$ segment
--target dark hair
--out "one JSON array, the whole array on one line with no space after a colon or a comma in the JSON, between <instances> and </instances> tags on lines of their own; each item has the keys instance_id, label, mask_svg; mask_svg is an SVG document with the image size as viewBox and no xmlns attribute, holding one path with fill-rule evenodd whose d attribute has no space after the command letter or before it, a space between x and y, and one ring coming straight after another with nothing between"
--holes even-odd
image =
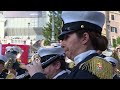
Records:
<instances>
[{"instance_id":1,"label":"dark hair","mask_svg":"<svg viewBox=\"0 0 120 90\"><path fill-rule=\"evenodd\" d=\"M0 60L0 64L3 64L4 66L5 62L1 60Z\"/></svg>"},{"instance_id":2,"label":"dark hair","mask_svg":"<svg viewBox=\"0 0 120 90\"><path fill-rule=\"evenodd\" d=\"M79 31L75 32L80 39L84 33L87 32L88 33L92 44L94 49L97 50L101 50L102 51L106 50L108 45L108 41L106 37L101 35L98 33L93 31L83 30L77 30Z\"/></svg>"},{"instance_id":3,"label":"dark hair","mask_svg":"<svg viewBox=\"0 0 120 90\"><path fill-rule=\"evenodd\" d=\"M60 62L61 66L60 67L61 70L66 70L66 68L67 64L66 64L64 56L61 56L61 57L57 59L57 60L52 63L54 65L57 63L55 62Z\"/></svg>"}]
</instances>

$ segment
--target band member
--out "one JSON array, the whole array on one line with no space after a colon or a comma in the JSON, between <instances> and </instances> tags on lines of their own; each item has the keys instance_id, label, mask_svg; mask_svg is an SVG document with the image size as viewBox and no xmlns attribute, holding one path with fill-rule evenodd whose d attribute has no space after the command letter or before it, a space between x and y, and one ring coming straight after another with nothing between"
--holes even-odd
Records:
<instances>
[{"instance_id":1,"label":"band member","mask_svg":"<svg viewBox=\"0 0 120 90\"><path fill-rule=\"evenodd\" d=\"M6 54L8 61L6 65L6 66L9 70L8 74L9 74L7 78L8 79L28 79L29 77L29 75L25 69L20 68L20 64L21 64L17 59L19 54L20 54L21 49L17 46L9 46L7 47L6 48Z\"/></svg>"},{"instance_id":2,"label":"band member","mask_svg":"<svg viewBox=\"0 0 120 90\"><path fill-rule=\"evenodd\" d=\"M118 66L118 62L115 58L111 57L107 57L109 56L105 57L105 60L111 63L113 67L113 79L120 79L120 78L117 73L118 71L117 72L118 68L117 70Z\"/></svg>"},{"instance_id":3,"label":"band member","mask_svg":"<svg viewBox=\"0 0 120 90\"><path fill-rule=\"evenodd\" d=\"M61 17L63 21L62 33L60 34L58 38L59 38L61 45L65 52L66 56L70 59L74 61L75 65L74 70L65 78L68 79L113 79L113 74L112 65L108 62L102 58L98 56L97 50L101 50L103 42L101 36L102 29L105 21L105 16L102 12L98 11L63 11ZM31 66L27 67L27 70L32 72L31 73L32 77L33 77L37 76L37 78L42 79L44 78L43 69L42 70L42 65L40 62L39 64L35 63ZM37 68L38 66L39 68L39 69Z\"/></svg>"},{"instance_id":4,"label":"band member","mask_svg":"<svg viewBox=\"0 0 120 90\"><path fill-rule=\"evenodd\" d=\"M68 71L66 69L66 64L65 60L64 51L61 47L62 46L54 46L56 47L50 46L52 47L41 47L38 51L38 53L41 59L40 61L43 65L42 64L43 72L45 75L47 79L63 79L68 75ZM31 79L37 79L37 75L36 77L32 77ZM29 71L28 69L29 73L32 73Z\"/></svg>"},{"instance_id":5,"label":"band member","mask_svg":"<svg viewBox=\"0 0 120 90\"><path fill-rule=\"evenodd\" d=\"M7 75L8 74L4 71L5 69L4 65L7 60L7 59L4 55L0 55L0 79L5 79Z\"/></svg>"}]
</instances>

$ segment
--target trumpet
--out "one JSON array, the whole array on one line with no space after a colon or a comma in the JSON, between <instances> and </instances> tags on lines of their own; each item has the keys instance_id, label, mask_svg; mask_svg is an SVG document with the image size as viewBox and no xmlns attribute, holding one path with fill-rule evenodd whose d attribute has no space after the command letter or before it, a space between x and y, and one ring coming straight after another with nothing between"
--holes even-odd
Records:
<instances>
[{"instance_id":1,"label":"trumpet","mask_svg":"<svg viewBox=\"0 0 120 90\"><path fill-rule=\"evenodd\" d=\"M34 54L31 58L31 61L28 63L32 65L34 63L31 63L35 60L41 60L41 59L38 53ZM19 68L26 69L26 65L23 63L22 62L19 66L21 67ZM27 63L27 65L28 65L28 64Z\"/></svg>"},{"instance_id":2,"label":"trumpet","mask_svg":"<svg viewBox=\"0 0 120 90\"><path fill-rule=\"evenodd\" d=\"M32 61L37 60L41 60L41 59L38 53L34 54L31 58Z\"/></svg>"},{"instance_id":3,"label":"trumpet","mask_svg":"<svg viewBox=\"0 0 120 90\"><path fill-rule=\"evenodd\" d=\"M44 62L41 63L43 70L45 68L52 63L59 58L63 58L65 56L61 55L58 55L54 56L50 58ZM36 54L32 57L32 61L37 60L41 60L40 56L37 54ZM20 67L24 69L26 69L26 65L25 64L21 64ZM33 62L29 63L32 64L32 63Z\"/></svg>"}]
</instances>

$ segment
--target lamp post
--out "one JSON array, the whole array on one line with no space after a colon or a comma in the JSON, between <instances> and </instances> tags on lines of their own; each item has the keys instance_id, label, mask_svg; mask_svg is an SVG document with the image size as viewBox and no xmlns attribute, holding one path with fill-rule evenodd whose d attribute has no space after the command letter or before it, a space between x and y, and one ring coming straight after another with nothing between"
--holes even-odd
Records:
<instances>
[{"instance_id":1,"label":"lamp post","mask_svg":"<svg viewBox=\"0 0 120 90\"><path fill-rule=\"evenodd\" d=\"M32 53L32 39L30 42L30 53Z\"/></svg>"},{"instance_id":2,"label":"lamp post","mask_svg":"<svg viewBox=\"0 0 120 90\"><path fill-rule=\"evenodd\" d=\"M109 15L109 11L105 11L106 17L106 36L108 40L108 48L111 47L110 33L110 26Z\"/></svg>"},{"instance_id":3,"label":"lamp post","mask_svg":"<svg viewBox=\"0 0 120 90\"><path fill-rule=\"evenodd\" d=\"M54 29L55 25L54 19L55 15L60 19L61 19L61 17L56 11L52 11L52 36L51 43L55 43L56 42L55 39L55 33ZM58 27L58 30L60 30L60 27Z\"/></svg>"},{"instance_id":4,"label":"lamp post","mask_svg":"<svg viewBox=\"0 0 120 90\"><path fill-rule=\"evenodd\" d=\"M52 34L51 43L54 43L55 41L55 39L54 34L55 36L54 29L54 11L52 11Z\"/></svg>"},{"instance_id":5,"label":"lamp post","mask_svg":"<svg viewBox=\"0 0 120 90\"><path fill-rule=\"evenodd\" d=\"M30 29L30 23L28 23L28 39L30 39L29 35Z\"/></svg>"}]
</instances>

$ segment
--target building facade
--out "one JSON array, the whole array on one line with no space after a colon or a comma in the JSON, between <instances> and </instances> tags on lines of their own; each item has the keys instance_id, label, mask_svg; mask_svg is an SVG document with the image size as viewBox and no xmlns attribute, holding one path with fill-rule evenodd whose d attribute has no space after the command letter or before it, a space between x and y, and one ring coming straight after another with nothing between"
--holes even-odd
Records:
<instances>
[{"instance_id":1,"label":"building facade","mask_svg":"<svg viewBox=\"0 0 120 90\"><path fill-rule=\"evenodd\" d=\"M113 45L113 41L117 39L118 36L120 36L120 11L104 11L103 13L105 14L106 18L105 24L104 25L102 34L106 36L108 38L109 42L109 46L112 47Z\"/></svg>"},{"instance_id":2,"label":"building facade","mask_svg":"<svg viewBox=\"0 0 120 90\"><path fill-rule=\"evenodd\" d=\"M47 11L0 11L0 38L2 43L24 44L28 44L36 42L36 41L44 39L44 38L42 34L42 27L44 27L49 20L49 15L48 17L49 12ZM109 42L109 46L113 46L113 42L120 34L120 11L102 11L105 15L106 16L106 20L103 29L102 34L106 36L108 38Z\"/></svg>"},{"instance_id":3,"label":"building facade","mask_svg":"<svg viewBox=\"0 0 120 90\"><path fill-rule=\"evenodd\" d=\"M3 27L4 25L1 35L5 35L1 37L1 42L4 43L19 44L28 44L28 45L32 43L35 43L36 41L44 39L44 36L42 34L42 27L44 27L49 20L48 14L50 13L47 11L1 11L3 15L2 14L2 18L4 18L4 23ZM2 19L0 22L3 22Z\"/></svg>"}]
</instances>

